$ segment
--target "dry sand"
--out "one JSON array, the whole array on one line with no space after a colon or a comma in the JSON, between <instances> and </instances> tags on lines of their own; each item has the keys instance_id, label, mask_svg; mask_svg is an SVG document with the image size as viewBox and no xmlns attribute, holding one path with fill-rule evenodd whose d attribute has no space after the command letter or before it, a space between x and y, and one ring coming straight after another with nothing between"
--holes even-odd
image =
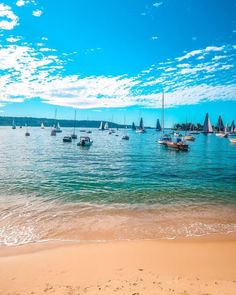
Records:
<instances>
[{"instance_id":1,"label":"dry sand","mask_svg":"<svg viewBox=\"0 0 236 295\"><path fill-rule=\"evenodd\" d=\"M140 295L145 294L152 295L170 294L193 295L197 294L206 295L236 295L236 240L214 240L210 241L198 240L187 240L185 241L145 241L97 243L71 245L35 245L12 248L0 248L0 294L60 294L121 294Z\"/></svg>"}]
</instances>

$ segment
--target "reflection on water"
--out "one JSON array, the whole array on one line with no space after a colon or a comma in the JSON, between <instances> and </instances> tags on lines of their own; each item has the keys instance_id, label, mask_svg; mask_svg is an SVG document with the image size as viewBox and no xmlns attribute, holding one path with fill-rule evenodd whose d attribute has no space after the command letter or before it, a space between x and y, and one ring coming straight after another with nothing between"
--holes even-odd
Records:
<instances>
[{"instance_id":1,"label":"reflection on water","mask_svg":"<svg viewBox=\"0 0 236 295\"><path fill-rule=\"evenodd\" d=\"M213 135L198 135L195 143L190 143L190 152L184 153L169 150L157 144L158 133L149 129L146 134L139 134L129 131L130 141L122 141L123 130L118 131L119 137L95 129L90 135L95 143L88 149L80 148L75 143L62 143L62 137L69 134L72 130L66 129L55 137L50 137L50 129L31 128L31 137L25 137L23 129L12 130L8 127L0 127L0 243L11 244L50 239L100 240L115 239L160 238L174 238L178 236L200 235L210 233L235 232L236 215L235 211L236 201L236 146L229 143L228 139L218 138Z\"/></svg>"}]
</instances>

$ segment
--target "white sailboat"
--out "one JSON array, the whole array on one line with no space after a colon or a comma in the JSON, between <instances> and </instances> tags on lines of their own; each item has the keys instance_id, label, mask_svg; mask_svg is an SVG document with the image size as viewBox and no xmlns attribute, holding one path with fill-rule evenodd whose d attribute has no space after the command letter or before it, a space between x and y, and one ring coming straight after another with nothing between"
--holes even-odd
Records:
<instances>
[{"instance_id":1,"label":"white sailboat","mask_svg":"<svg viewBox=\"0 0 236 295\"><path fill-rule=\"evenodd\" d=\"M129 137L127 133L126 119L125 117L124 120L124 134L122 138L124 140L129 140Z\"/></svg>"},{"instance_id":2,"label":"white sailboat","mask_svg":"<svg viewBox=\"0 0 236 295\"><path fill-rule=\"evenodd\" d=\"M139 126L136 130L136 133L145 133L146 131L144 127L143 118L142 119L141 117Z\"/></svg>"},{"instance_id":3,"label":"white sailboat","mask_svg":"<svg viewBox=\"0 0 236 295\"><path fill-rule=\"evenodd\" d=\"M99 127L100 132L101 131L105 130L104 129L104 125L102 120Z\"/></svg>"},{"instance_id":4,"label":"white sailboat","mask_svg":"<svg viewBox=\"0 0 236 295\"><path fill-rule=\"evenodd\" d=\"M71 136L72 139L77 139L77 136L75 132L76 124L76 111L75 109L74 120L74 125L73 132Z\"/></svg>"},{"instance_id":5,"label":"white sailboat","mask_svg":"<svg viewBox=\"0 0 236 295\"><path fill-rule=\"evenodd\" d=\"M107 121L104 126L104 130L109 130L109 126Z\"/></svg>"},{"instance_id":6,"label":"white sailboat","mask_svg":"<svg viewBox=\"0 0 236 295\"><path fill-rule=\"evenodd\" d=\"M167 145L167 142L171 142L172 140L171 136L167 134L164 134L164 106L165 108L164 101L164 90L162 93L162 108L161 123L161 128L163 135L159 138L158 143L163 145Z\"/></svg>"},{"instance_id":7,"label":"white sailboat","mask_svg":"<svg viewBox=\"0 0 236 295\"><path fill-rule=\"evenodd\" d=\"M41 129L44 129L45 127L43 121L41 124Z\"/></svg>"},{"instance_id":8,"label":"white sailboat","mask_svg":"<svg viewBox=\"0 0 236 295\"><path fill-rule=\"evenodd\" d=\"M203 133L207 134L209 133L213 133L213 130L210 120L208 113L207 112L204 122L203 129Z\"/></svg>"}]
</instances>

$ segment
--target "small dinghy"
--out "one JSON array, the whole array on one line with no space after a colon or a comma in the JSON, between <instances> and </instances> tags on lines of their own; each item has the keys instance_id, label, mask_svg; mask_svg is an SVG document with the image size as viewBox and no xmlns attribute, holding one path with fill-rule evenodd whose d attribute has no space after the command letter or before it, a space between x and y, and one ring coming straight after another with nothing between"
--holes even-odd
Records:
<instances>
[{"instance_id":1,"label":"small dinghy","mask_svg":"<svg viewBox=\"0 0 236 295\"><path fill-rule=\"evenodd\" d=\"M125 135L121 138L124 140L129 140L129 136L127 135Z\"/></svg>"},{"instance_id":2,"label":"small dinghy","mask_svg":"<svg viewBox=\"0 0 236 295\"><path fill-rule=\"evenodd\" d=\"M79 146L88 147L92 145L93 141L88 137L80 137L80 141L76 144Z\"/></svg>"},{"instance_id":3,"label":"small dinghy","mask_svg":"<svg viewBox=\"0 0 236 295\"><path fill-rule=\"evenodd\" d=\"M234 144L236 144L236 138L229 138L229 141Z\"/></svg>"},{"instance_id":4,"label":"small dinghy","mask_svg":"<svg viewBox=\"0 0 236 295\"><path fill-rule=\"evenodd\" d=\"M51 136L56 136L57 132L56 133L55 127L52 127L51 132Z\"/></svg>"},{"instance_id":5,"label":"small dinghy","mask_svg":"<svg viewBox=\"0 0 236 295\"><path fill-rule=\"evenodd\" d=\"M186 135L185 137L184 135L184 140L189 141L195 141L195 137L191 135Z\"/></svg>"},{"instance_id":6,"label":"small dinghy","mask_svg":"<svg viewBox=\"0 0 236 295\"><path fill-rule=\"evenodd\" d=\"M228 137L228 133L218 132L219 133L215 133L215 134L217 137L226 138Z\"/></svg>"},{"instance_id":7,"label":"small dinghy","mask_svg":"<svg viewBox=\"0 0 236 295\"><path fill-rule=\"evenodd\" d=\"M64 136L63 138L63 142L72 142L72 137L70 136Z\"/></svg>"},{"instance_id":8,"label":"small dinghy","mask_svg":"<svg viewBox=\"0 0 236 295\"><path fill-rule=\"evenodd\" d=\"M28 130L28 126L26 124L26 129L25 136L28 136L26 137L30 136L30 132Z\"/></svg>"}]
</instances>

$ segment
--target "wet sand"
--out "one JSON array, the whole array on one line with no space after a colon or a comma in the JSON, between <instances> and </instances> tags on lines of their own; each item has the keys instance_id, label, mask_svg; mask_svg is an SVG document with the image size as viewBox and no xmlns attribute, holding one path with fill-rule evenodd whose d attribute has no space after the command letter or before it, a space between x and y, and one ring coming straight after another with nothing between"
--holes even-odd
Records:
<instances>
[{"instance_id":1,"label":"wet sand","mask_svg":"<svg viewBox=\"0 0 236 295\"><path fill-rule=\"evenodd\" d=\"M16 247L0 247L0 294L16 295L31 294L126 294L137 295L145 294L150 295L154 294L207 295L219 294L236 295L236 238L226 240L222 239L196 239L177 241L145 241L69 244L41 244Z\"/></svg>"}]
</instances>

